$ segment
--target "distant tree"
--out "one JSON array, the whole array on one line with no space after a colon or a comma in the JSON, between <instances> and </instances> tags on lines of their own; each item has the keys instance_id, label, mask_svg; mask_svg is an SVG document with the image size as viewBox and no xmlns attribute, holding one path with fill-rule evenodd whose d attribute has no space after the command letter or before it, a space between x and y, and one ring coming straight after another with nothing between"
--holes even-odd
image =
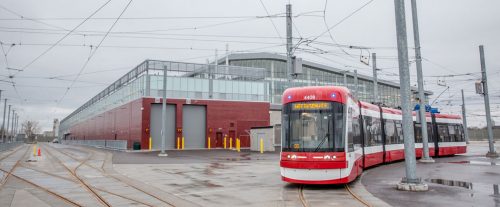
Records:
<instances>
[{"instance_id":1,"label":"distant tree","mask_svg":"<svg viewBox=\"0 0 500 207\"><path fill-rule=\"evenodd\" d=\"M40 129L39 124L37 121L31 121L27 120L22 123L22 130L26 135L27 137L31 137L35 135L36 134L40 133Z\"/></svg>"}]
</instances>

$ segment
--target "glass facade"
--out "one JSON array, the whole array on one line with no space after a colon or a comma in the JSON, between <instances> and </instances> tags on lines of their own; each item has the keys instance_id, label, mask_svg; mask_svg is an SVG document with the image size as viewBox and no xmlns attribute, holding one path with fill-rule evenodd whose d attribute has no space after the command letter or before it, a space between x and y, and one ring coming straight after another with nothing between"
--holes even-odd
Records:
<instances>
[{"instance_id":1,"label":"glass facade","mask_svg":"<svg viewBox=\"0 0 500 207\"><path fill-rule=\"evenodd\" d=\"M167 98L213 99L247 101L267 101L273 104L281 105L281 98L284 91L291 87L314 86L346 86L354 92L356 87L354 77L350 73L344 79L344 71L337 70L316 64L303 64L303 72L297 75L293 81L288 81L288 74L284 57L268 58L274 54L261 53L262 58L244 59L230 59L229 65L202 64L152 60L146 60L117 80L61 121L60 129L61 135L73 125L134 100L143 97L163 97L163 77L165 70L167 74ZM400 105L399 86L388 82L380 81L378 87L380 101L386 106L395 108ZM373 82L368 77L362 76L358 78L357 96L361 101L374 102L373 90Z\"/></svg>"},{"instance_id":2,"label":"glass facade","mask_svg":"<svg viewBox=\"0 0 500 207\"><path fill-rule=\"evenodd\" d=\"M358 78L358 92L355 93L356 86L354 77L350 73L346 78L347 85L344 84L344 73L332 71L326 69L303 64L302 73L297 75L293 82L287 81L286 63L284 60L270 59L262 59L236 59L230 60L229 64L238 66L264 68L266 69L265 76L266 74L265 80L270 82L269 88L270 102L274 104L281 104L281 96L286 89L290 87L311 86L347 86L356 96L359 100L367 102L374 102L373 89L374 85L372 80L362 78ZM401 99L398 86L390 85L379 82L378 85L379 98L384 106L395 108L400 107Z\"/></svg>"}]
</instances>

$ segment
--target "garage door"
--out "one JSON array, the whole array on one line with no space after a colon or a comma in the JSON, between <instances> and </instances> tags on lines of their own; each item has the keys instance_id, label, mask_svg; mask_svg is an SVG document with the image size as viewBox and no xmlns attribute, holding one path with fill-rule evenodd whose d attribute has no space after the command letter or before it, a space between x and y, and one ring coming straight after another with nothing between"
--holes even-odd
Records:
<instances>
[{"instance_id":1,"label":"garage door","mask_svg":"<svg viewBox=\"0 0 500 207\"><path fill-rule=\"evenodd\" d=\"M185 139L185 148L190 149L194 149L205 148L206 130L206 106L187 105L183 105L183 136Z\"/></svg>"},{"instance_id":2,"label":"garage door","mask_svg":"<svg viewBox=\"0 0 500 207\"><path fill-rule=\"evenodd\" d=\"M162 135L161 137L162 123L162 104L152 104L151 112L150 127L151 136L153 141L152 148L155 149L161 149L161 143ZM166 141L165 143L166 149L175 149L175 118L176 116L175 105L171 105L167 104L166 110L167 114L166 119Z\"/></svg>"}]
</instances>

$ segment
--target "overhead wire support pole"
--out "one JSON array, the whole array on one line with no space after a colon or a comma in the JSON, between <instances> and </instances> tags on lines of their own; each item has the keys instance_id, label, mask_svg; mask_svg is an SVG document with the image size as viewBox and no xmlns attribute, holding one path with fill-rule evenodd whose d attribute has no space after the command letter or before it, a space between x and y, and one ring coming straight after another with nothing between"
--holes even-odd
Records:
<instances>
[{"instance_id":1,"label":"overhead wire support pole","mask_svg":"<svg viewBox=\"0 0 500 207\"><path fill-rule=\"evenodd\" d=\"M464 94L464 90L462 88L461 92L462 98L462 110L463 122L464 134L466 142L467 143L469 143L468 126L467 125L466 110Z\"/></svg>"},{"instance_id":2,"label":"overhead wire support pole","mask_svg":"<svg viewBox=\"0 0 500 207\"><path fill-rule=\"evenodd\" d=\"M483 44L479 46L480 57L481 69L482 77L483 91L485 107L487 126L488 137L489 145L489 150L487 154L485 155L488 157L497 157L499 156L495 149L493 141L493 133L491 119L489 96L487 80L487 75L486 70L484 53L484 49Z\"/></svg>"},{"instance_id":3,"label":"overhead wire support pole","mask_svg":"<svg viewBox=\"0 0 500 207\"><path fill-rule=\"evenodd\" d=\"M9 142L9 135L10 137L9 132L10 118L11 106L12 105L9 105L8 108L7 123L7 125L5 129L4 130L6 131L5 135L6 133L6 137Z\"/></svg>"},{"instance_id":4,"label":"overhead wire support pole","mask_svg":"<svg viewBox=\"0 0 500 207\"><path fill-rule=\"evenodd\" d=\"M287 38L286 42L287 56L287 77L289 82L291 82L293 73L292 66L293 68L292 62L293 50L293 46L292 35L293 37L292 30L292 5L287 3L286 8L286 32Z\"/></svg>"},{"instance_id":5,"label":"overhead wire support pole","mask_svg":"<svg viewBox=\"0 0 500 207\"><path fill-rule=\"evenodd\" d=\"M373 91L373 99L375 104L379 104L378 86L377 71L378 70L376 64L376 53L372 53L372 57L373 75L373 86L374 84Z\"/></svg>"},{"instance_id":6,"label":"overhead wire support pole","mask_svg":"<svg viewBox=\"0 0 500 207\"><path fill-rule=\"evenodd\" d=\"M168 155L165 151L165 146L167 137L166 128L166 115L167 117L166 108L167 102L166 98L167 94L167 65L164 65L163 70L163 88L162 107L162 124L161 137L162 135L161 142L161 151L159 155L158 153L158 156L163 157L169 156Z\"/></svg>"},{"instance_id":7,"label":"overhead wire support pole","mask_svg":"<svg viewBox=\"0 0 500 207\"><path fill-rule=\"evenodd\" d=\"M2 129L2 137L4 143L6 141L5 134L6 136L5 129L5 121L7 109L7 99L5 99L4 102L3 118L2 126L1 131Z\"/></svg>"},{"instance_id":8,"label":"overhead wire support pole","mask_svg":"<svg viewBox=\"0 0 500 207\"><path fill-rule=\"evenodd\" d=\"M402 178L401 182L397 184L397 190L416 191L424 191L428 190L428 186L422 182L420 178L417 178L416 171L416 162L414 138L413 123L412 113L410 103L411 96L408 51L408 47L406 25L404 0L394 0L396 25L398 56L398 61L400 77L400 89L402 112L402 125L404 141L404 147L405 165L406 177Z\"/></svg>"},{"instance_id":9,"label":"overhead wire support pole","mask_svg":"<svg viewBox=\"0 0 500 207\"><path fill-rule=\"evenodd\" d=\"M17 110L13 109L12 114L12 119L11 123L12 121L11 130L11 137L12 135L11 141L14 141L14 132L15 116L16 116L15 111Z\"/></svg>"},{"instance_id":10,"label":"overhead wire support pole","mask_svg":"<svg viewBox=\"0 0 500 207\"><path fill-rule=\"evenodd\" d=\"M420 120L422 140L423 151L423 155L420 161L425 163L428 162L435 162L429 155L429 151L428 136L426 116L424 86L423 81L422 60L421 55L419 34L418 17L417 9L416 0L411 0L412 16L413 24L414 40L416 60L417 78L418 85L419 109Z\"/></svg>"},{"instance_id":11,"label":"overhead wire support pole","mask_svg":"<svg viewBox=\"0 0 500 207\"><path fill-rule=\"evenodd\" d=\"M355 90L354 94L357 99L359 99L358 94L358 89L359 91L358 84L358 75L357 70L354 70L354 84Z\"/></svg>"}]
</instances>

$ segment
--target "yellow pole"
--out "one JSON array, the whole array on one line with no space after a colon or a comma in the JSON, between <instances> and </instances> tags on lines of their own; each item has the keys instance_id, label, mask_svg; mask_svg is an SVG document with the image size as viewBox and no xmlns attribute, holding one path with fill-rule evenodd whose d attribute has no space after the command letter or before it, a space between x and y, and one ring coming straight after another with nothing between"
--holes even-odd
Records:
<instances>
[{"instance_id":1,"label":"yellow pole","mask_svg":"<svg viewBox=\"0 0 500 207\"><path fill-rule=\"evenodd\" d=\"M239 138L236 139L237 143L237 151L240 152L240 151L241 145L240 147L241 143L241 142Z\"/></svg>"},{"instance_id":2,"label":"yellow pole","mask_svg":"<svg viewBox=\"0 0 500 207\"><path fill-rule=\"evenodd\" d=\"M36 145L33 145L33 155L36 156Z\"/></svg>"},{"instance_id":3,"label":"yellow pole","mask_svg":"<svg viewBox=\"0 0 500 207\"><path fill-rule=\"evenodd\" d=\"M264 151L264 141L261 137L260 142L260 153L263 153Z\"/></svg>"},{"instance_id":4,"label":"yellow pole","mask_svg":"<svg viewBox=\"0 0 500 207\"><path fill-rule=\"evenodd\" d=\"M182 149L184 149L185 145L185 140L183 136L182 138Z\"/></svg>"},{"instance_id":5,"label":"yellow pole","mask_svg":"<svg viewBox=\"0 0 500 207\"><path fill-rule=\"evenodd\" d=\"M180 139L181 138L177 137L177 148L179 151L180 147Z\"/></svg>"},{"instance_id":6,"label":"yellow pole","mask_svg":"<svg viewBox=\"0 0 500 207\"><path fill-rule=\"evenodd\" d=\"M152 137L150 137L149 140L149 150L152 150Z\"/></svg>"},{"instance_id":7,"label":"yellow pole","mask_svg":"<svg viewBox=\"0 0 500 207\"><path fill-rule=\"evenodd\" d=\"M232 139L233 141L232 137L230 137L229 142L229 149L232 149Z\"/></svg>"},{"instance_id":8,"label":"yellow pole","mask_svg":"<svg viewBox=\"0 0 500 207\"><path fill-rule=\"evenodd\" d=\"M226 149L226 137L224 137L224 138L223 142L224 140L223 145L224 149Z\"/></svg>"},{"instance_id":9,"label":"yellow pole","mask_svg":"<svg viewBox=\"0 0 500 207\"><path fill-rule=\"evenodd\" d=\"M209 151L211 147L210 144L210 137L208 137L207 144Z\"/></svg>"}]
</instances>

